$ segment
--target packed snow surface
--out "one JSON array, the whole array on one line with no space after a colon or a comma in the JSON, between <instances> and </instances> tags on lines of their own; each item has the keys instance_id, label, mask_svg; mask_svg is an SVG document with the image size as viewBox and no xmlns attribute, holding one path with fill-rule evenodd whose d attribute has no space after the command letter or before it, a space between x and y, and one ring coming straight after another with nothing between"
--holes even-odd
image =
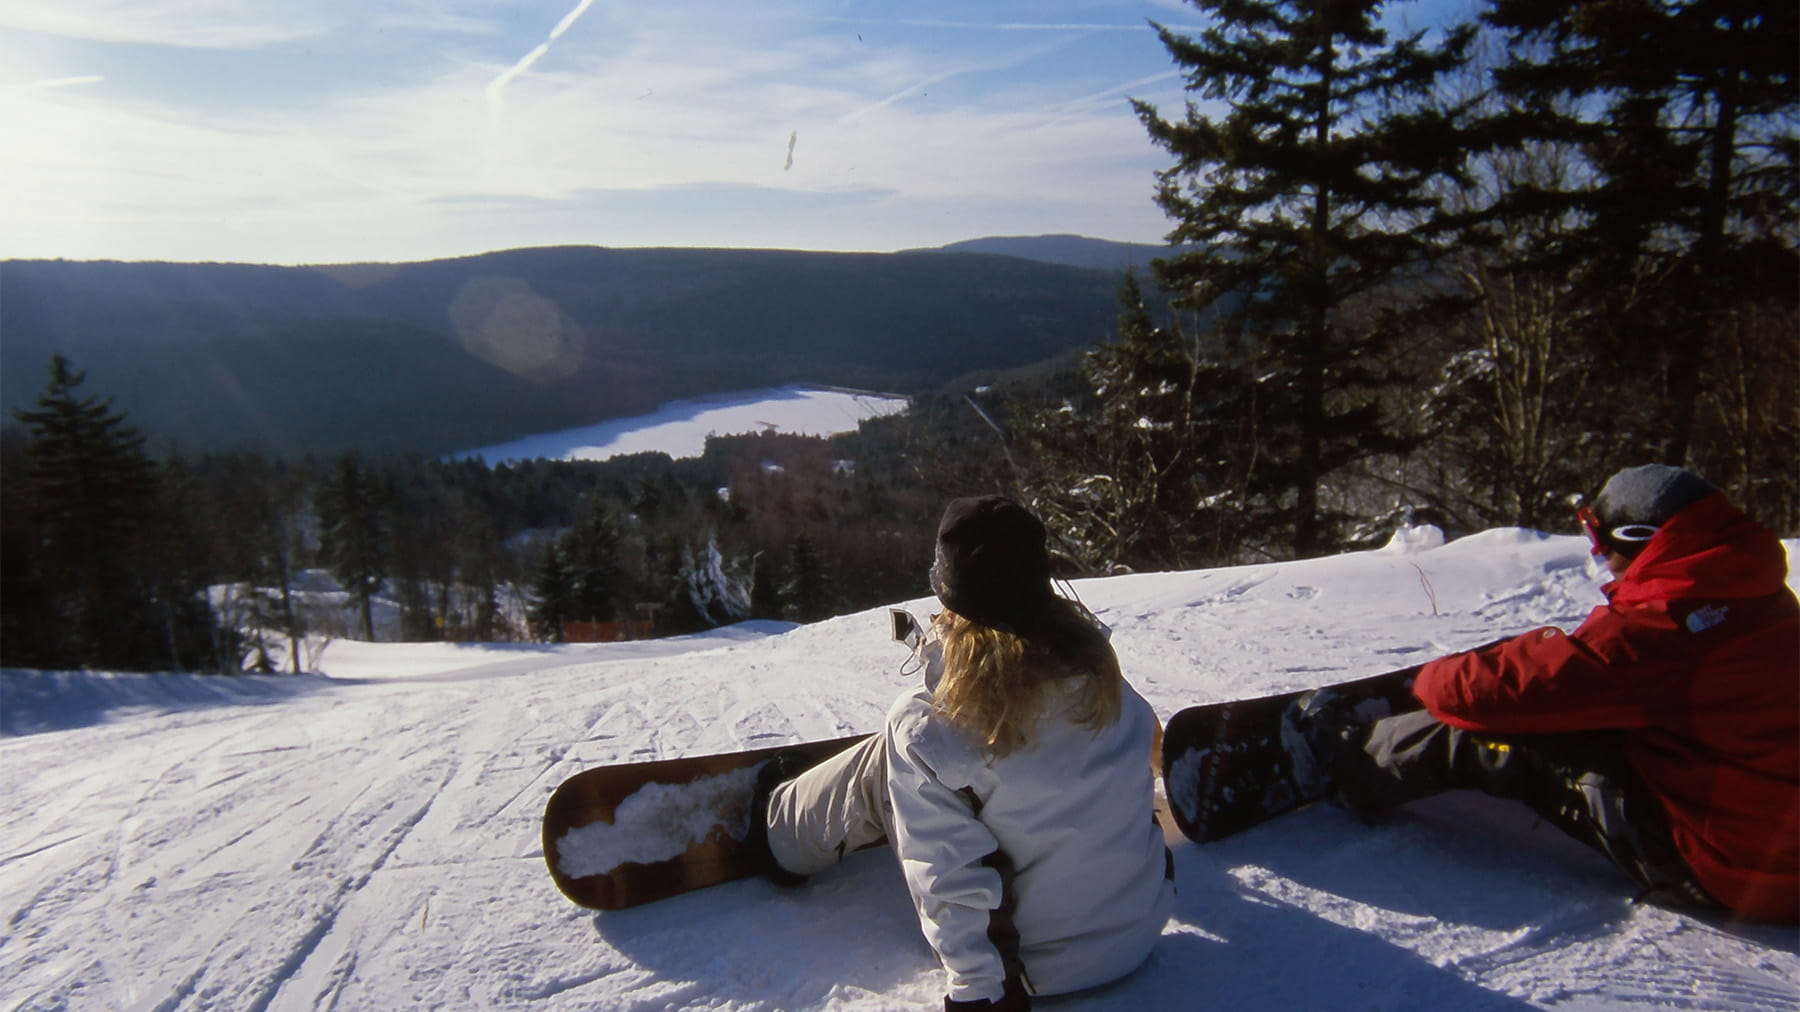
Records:
<instances>
[{"instance_id":1,"label":"packed snow surface","mask_svg":"<svg viewBox=\"0 0 1800 1012\"><path fill-rule=\"evenodd\" d=\"M621 912L598 913L573 906L554 889L540 849L540 809L560 780L595 764L742 749L870 731L913 679L879 609L805 626L747 625L680 640L554 647L330 643L311 676L234 678L5 672L0 694L0 1009L443 1010L926 1009L941 1007L943 983L888 850L867 851L793 892L752 879ZM1794 930L1634 906L1622 875L1512 804L1463 793L1414 804L1372 825L1319 805L1207 847L1175 845L1179 906L1149 963L1115 986L1040 1005L1069 1012L1158 1009L1794 1009L1800 1005L1800 955ZM1111 627L1127 675L1165 717L1190 704L1279 691L1387 670L1545 623L1573 627L1599 600L1600 576L1578 538L1499 529L1448 543L1414 532L1381 551L1290 563L1080 581L1074 587ZM923 616L930 601L898 602Z\"/></svg>"},{"instance_id":2,"label":"packed snow surface","mask_svg":"<svg viewBox=\"0 0 1800 1012\"><path fill-rule=\"evenodd\" d=\"M526 437L512 442L469 451L462 456L477 457L490 464L522 459L597 460L644 452L663 452L677 458L702 456L708 436L765 433L822 436L854 431L863 420L904 411L909 403L904 397L832 388L792 385L779 388L739 392L668 403L649 415L606 421L592 426Z\"/></svg>"}]
</instances>

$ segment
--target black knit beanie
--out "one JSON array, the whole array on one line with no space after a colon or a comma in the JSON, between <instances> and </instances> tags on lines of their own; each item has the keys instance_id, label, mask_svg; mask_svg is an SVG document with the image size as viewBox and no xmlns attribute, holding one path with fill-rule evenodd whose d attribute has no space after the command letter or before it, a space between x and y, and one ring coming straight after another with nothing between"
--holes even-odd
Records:
<instances>
[{"instance_id":1,"label":"black knit beanie","mask_svg":"<svg viewBox=\"0 0 1800 1012\"><path fill-rule=\"evenodd\" d=\"M932 589L946 608L974 622L1020 634L1031 630L1043 616L1055 596L1051 583L1046 528L1031 512L1017 502L999 495L955 499L946 506L937 534L936 556L931 573Z\"/></svg>"},{"instance_id":2,"label":"black knit beanie","mask_svg":"<svg viewBox=\"0 0 1800 1012\"><path fill-rule=\"evenodd\" d=\"M1606 546L1626 556L1635 556L1658 528L1681 510L1718 489L1689 469L1659 464L1648 464L1622 470L1611 476L1595 500L1592 510L1601 525L1600 536Z\"/></svg>"}]
</instances>

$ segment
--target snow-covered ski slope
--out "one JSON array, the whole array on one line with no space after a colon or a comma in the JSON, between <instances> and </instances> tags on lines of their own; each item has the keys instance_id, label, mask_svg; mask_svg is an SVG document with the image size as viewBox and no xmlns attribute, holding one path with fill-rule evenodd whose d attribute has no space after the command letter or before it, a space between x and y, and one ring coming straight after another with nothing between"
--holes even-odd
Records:
<instances>
[{"instance_id":1,"label":"snow-covered ski slope","mask_svg":"<svg viewBox=\"0 0 1800 1012\"><path fill-rule=\"evenodd\" d=\"M726 750L870 730L911 678L878 610L802 627L744 626L678 641L554 648L331 644L316 676L243 678L6 674L0 691L0 1009L394 1010L399 1009L926 1009L940 1006L942 981L887 850L864 853L796 892L749 880L633 910L599 914L572 906L554 890L541 858L538 814L557 782L590 764ZM1177 846L1179 907L1156 953L1136 975L1095 993L1040 1004L1047 1009L1784 1009L1800 1008L1800 961L1794 929L1701 920L1630 904L1627 884L1604 863L1513 806L1460 794L1414 805L1373 826L1319 805L1209 847ZM1285 564L1081 581L1077 591L1110 625L1127 674L1164 716L1185 705L1306 685L1392 668L1546 622L1572 627L1601 597L1581 539L1500 529L1444 545L1418 530L1384 551Z\"/></svg>"}]
</instances>

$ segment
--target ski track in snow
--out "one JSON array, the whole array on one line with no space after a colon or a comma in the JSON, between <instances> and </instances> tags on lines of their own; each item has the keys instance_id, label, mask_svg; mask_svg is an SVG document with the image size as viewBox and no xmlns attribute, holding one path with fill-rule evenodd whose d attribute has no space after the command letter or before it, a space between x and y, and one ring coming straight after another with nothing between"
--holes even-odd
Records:
<instances>
[{"instance_id":1,"label":"ski track in snow","mask_svg":"<svg viewBox=\"0 0 1800 1012\"><path fill-rule=\"evenodd\" d=\"M483 648L427 654L428 648L336 643L321 661L328 677L241 679L6 672L0 688L0 1010L721 1009L725 1010L938 1008L943 984L888 851L861 854L797 892L753 880L601 915L572 906L555 891L543 863L538 816L552 788L587 766L835 737L877 728L893 696L916 683L880 609L790 630L765 624L681 640L557 649ZM1176 845L1179 903L1161 945L1141 971L1098 992L1040 1003L1048 1009L1597 1009L1790 1010L1800 1007L1800 953L1794 929L1689 917L1629 904L1629 886L1600 859L1505 803L1459 794L1421 802L1371 824L1319 805L1213 846ZM1078 593L1110 625L1127 674L1164 717L1191 703L1272 692L1410 664L1544 623L1573 627L1600 599L1581 540L1498 530L1454 543L1265 566L1080 581Z\"/></svg>"}]
</instances>

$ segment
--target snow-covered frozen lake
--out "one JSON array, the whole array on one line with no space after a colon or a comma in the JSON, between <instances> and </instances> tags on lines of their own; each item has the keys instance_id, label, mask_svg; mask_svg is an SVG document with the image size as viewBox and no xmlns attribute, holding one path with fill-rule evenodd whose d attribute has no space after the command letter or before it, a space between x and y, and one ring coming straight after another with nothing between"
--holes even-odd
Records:
<instances>
[{"instance_id":1,"label":"snow-covered frozen lake","mask_svg":"<svg viewBox=\"0 0 1800 1012\"><path fill-rule=\"evenodd\" d=\"M522 459L597 460L644 452L664 452L675 458L701 457L708 436L766 433L825 436L854 431L862 421L904 411L910 401L900 396L792 384L776 389L753 390L672 402L647 415L612 420L585 427L526 437L512 442L468 451L460 456L479 458L490 464Z\"/></svg>"}]
</instances>

